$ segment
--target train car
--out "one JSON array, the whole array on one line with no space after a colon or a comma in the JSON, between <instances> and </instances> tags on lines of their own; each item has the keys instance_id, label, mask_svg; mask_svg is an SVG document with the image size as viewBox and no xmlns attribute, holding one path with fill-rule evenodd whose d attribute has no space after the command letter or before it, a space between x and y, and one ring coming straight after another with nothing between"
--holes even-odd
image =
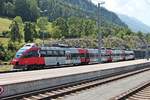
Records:
<instances>
[{"instance_id":1,"label":"train car","mask_svg":"<svg viewBox=\"0 0 150 100\"><path fill-rule=\"evenodd\" d=\"M122 50L113 49L112 52L112 61L114 62L119 61L123 61L125 58L125 54L123 53L126 53Z\"/></svg>"},{"instance_id":2,"label":"train car","mask_svg":"<svg viewBox=\"0 0 150 100\"><path fill-rule=\"evenodd\" d=\"M81 62L79 52L80 51L76 48L67 48L67 53L68 51L67 56L69 57L67 57L70 62L68 63L75 65L79 65Z\"/></svg>"},{"instance_id":3,"label":"train car","mask_svg":"<svg viewBox=\"0 0 150 100\"><path fill-rule=\"evenodd\" d=\"M88 64L90 60L89 59L88 50L87 49L77 48L68 48L68 50L67 50L70 56L70 60L71 62L70 63L74 65L84 64Z\"/></svg>"},{"instance_id":4,"label":"train car","mask_svg":"<svg viewBox=\"0 0 150 100\"><path fill-rule=\"evenodd\" d=\"M101 61L104 62L112 62L112 56L111 58L112 53L112 50L110 49L104 49L104 47L101 51L101 58L102 56ZM99 63L98 60L99 62L98 58L99 60L99 54L98 49L88 49L89 56L90 60L90 63Z\"/></svg>"},{"instance_id":5,"label":"train car","mask_svg":"<svg viewBox=\"0 0 150 100\"><path fill-rule=\"evenodd\" d=\"M21 48L16 54L15 58L13 59L11 63L13 64L15 69L31 69L42 68L46 66L50 66L55 65L60 66L58 65L68 64L65 53L65 49L57 47L39 47L41 48L35 47L31 47L33 46L29 47L25 46L26 47Z\"/></svg>"},{"instance_id":6,"label":"train car","mask_svg":"<svg viewBox=\"0 0 150 100\"><path fill-rule=\"evenodd\" d=\"M91 64L98 63L98 57L99 57L98 53L98 49L86 49L88 50L89 62Z\"/></svg>"},{"instance_id":7,"label":"train car","mask_svg":"<svg viewBox=\"0 0 150 100\"><path fill-rule=\"evenodd\" d=\"M38 58L39 56L38 52L39 48L37 47L23 46L25 47L23 47L17 51L17 52L14 59L10 62L14 65L15 65L14 68L17 69L23 68L23 70L26 66L31 65L36 65L34 64L39 65L40 65L41 60L42 61L45 62L43 60Z\"/></svg>"},{"instance_id":8,"label":"train car","mask_svg":"<svg viewBox=\"0 0 150 100\"><path fill-rule=\"evenodd\" d=\"M64 48L54 47L41 47L39 51L39 57L44 59L44 65L47 66L58 65L56 66L68 64L66 60L66 56L65 49Z\"/></svg>"},{"instance_id":9,"label":"train car","mask_svg":"<svg viewBox=\"0 0 150 100\"><path fill-rule=\"evenodd\" d=\"M105 58L105 62L112 62L112 50L111 49L107 49L106 48L105 53L103 57Z\"/></svg>"},{"instance_id":10,"label":"train car","mask_svg":"<svg viewBox=\"0 0 150 100\"><path fill-rule=\"evenodd\" d=\"M129 50L125 50L125 60L134 60L135 58L135 56L134 51Z\"/></svg>"},{"instance_id":11,"label":"train car","mask_svg":"<svg viewBox=\"0 0 150 100\"><path fill-rule=\"evenodd\" d=\"M145 50L133 50L134 52L135 59L144 59L146 57L146 53Z\"/></svg>"}]
</instances>

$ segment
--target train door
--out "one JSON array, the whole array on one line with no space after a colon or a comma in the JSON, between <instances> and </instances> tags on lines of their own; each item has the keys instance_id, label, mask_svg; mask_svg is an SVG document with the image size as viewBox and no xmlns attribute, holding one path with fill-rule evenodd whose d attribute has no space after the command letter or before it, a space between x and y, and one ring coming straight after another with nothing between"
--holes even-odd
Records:
<instances>
[{"instance_id":1,"label":"train door","mask_svg":"<svg viewBox=\"0 0 150 100\"><path fill-rule=\"evenodd\" d=\"M114 63L115 59L115 50L112 50L112 60Z\"/></svg>"},{"instance_id":2,"label":"train door","mask_svg":"<svg viewBox=\"0 0 150 100\"><path fill-rule=\"evenodd\" d=\"M106 49L106 55L105 53L106 58L106 62L112 62L112 50L110 49Z\"/></svg>"},{"instance_id":3,"label":"train door","mask_svg":"<svg viewBox=\"0 0 150 100\"><path fill-rule=\"evenodd\" d=\"M122 60L125 61L125 55L126 57L125 53L125 50L122 50Z\"/></svg>"},{"instance_id":4,"label":"train door","mask_svg":"<svg viewBox=\"0 0 150 100\"><path fill-rule=\"evenodd\" d=\"M45 58L44 56L45 61L45 65L49 66L50 65L57 65L57 58L56 60L57 56L57 51L51 50L52 49L48 50L45 50L46 54ZM43 50L42 50L41 53L45 51Z\"/></svg>"},{"instance_id":5,"label":"train door","mask_svg":"<svg viewBox=\"0 0 150 100\"><path fill-rule=\"evenodd\" d=\"M101 52L101 60L102 62L106 62L106 50L102 49Z\"/></svg>"},{"instance_id":6,"label":"train door","mask_svg":"<svg viewBox=\"0 0 150 100\"><path fill-rule=\"evenodd\" d=\"M90 60L89 53L87 49L86 48L85 57L85 63L88 64L89 64Z\"/></svg>"},{"instance_id":7,"label":"train door","mask_svg":"<svg viewBox=\"0 0 150 100\"><path fill-rule=\"evenodd\" d=\"M66 51L65 55L66 57L66 64L71 64L71 56L70 51Z\"/></svg>"},{"instance_id":8,"label":"train door","mask_svg":"<svg viewBox=\"0 0 150 100\"><path fill-rule=\"evenodd\" d=\"M57 61L57 65L60 65L58 64L62 65L66 64L66 60L65 51L63 50L58 50L57 53L58 51Z\"/></svg>"},{"instance_id":9,"label":"train door","mask_svg":"<svg viewBox=\"0 0 150 100\"><path fill-rule=\"evenodd\" d=\"M88 50L79 48L78 50L79 52L80 60L81 64L86 64L87 62L86 61L86 57L87 51Z\"/></svg>"},{"instance_id":10,"label":"train door","mask_svg":"<svg viewBox=\"0 0 150 100\"><path fill-rule=\"evenodd\" d=\"M80 58L80 54L78 50L78 48L70 48L69 52L70 50L71 63L71 64L76 65L82 64L81 63Z\"/></svg>"}]
</instances>

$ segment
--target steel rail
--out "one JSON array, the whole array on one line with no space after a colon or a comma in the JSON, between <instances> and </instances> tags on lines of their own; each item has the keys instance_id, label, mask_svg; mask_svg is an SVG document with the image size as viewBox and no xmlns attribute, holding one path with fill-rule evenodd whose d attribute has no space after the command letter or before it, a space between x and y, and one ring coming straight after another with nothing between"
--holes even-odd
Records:
<instances>
[{"instance_id":1,"label":"steel rail","mask_svg":"<svg viewBox=\"0 0 150 100\"><path fill-rule=\"evenodd\" d=\"M122 93L119 95L110 99L111 100L150 100L150 81L146 81L148 82L144 82L138 86L127 91L123 93Z\"/></svg>"}]
</instances>

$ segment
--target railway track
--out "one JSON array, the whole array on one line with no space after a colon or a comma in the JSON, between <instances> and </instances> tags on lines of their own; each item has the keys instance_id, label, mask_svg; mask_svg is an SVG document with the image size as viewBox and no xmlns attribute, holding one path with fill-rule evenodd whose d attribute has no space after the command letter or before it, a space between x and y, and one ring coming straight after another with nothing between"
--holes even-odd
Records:
<instances>
[{"instance_id":1,"label":"railway track","mask_svg":"<svg viewBox=\"0 0 150 100\"><path fill-rule=\"evenodd\" d=\"M150 100L150 81L146 82L144 82L144 83L138 86L123 93L111 99L112 100Z\"/></svg>"},{"instance_id":2,"label":"railway track","mask_svg":"<svg viewBox=\"0 0 150 100\"><path fill-rule=\"evenodd\" d=\"M135 75L143 72L148 71L150 70L150 68L144 68L146 69L142 69L137 71L127 73L120 75L114 76L109 78L103 79L101 79L98 77L91 79L84 80L79 82L73 83L71 83L55 87L51 88L44 89L31 92L20 94L4 98L1 98L1 100L45 100L54 99L60 97L64 97L62 96L68 95L72 93L76 93L76 92L88 89L94 87L104 84L106 84L110 82L119 80L120 79L127 78L127 77Z\"/></svg>"}]
</instances>

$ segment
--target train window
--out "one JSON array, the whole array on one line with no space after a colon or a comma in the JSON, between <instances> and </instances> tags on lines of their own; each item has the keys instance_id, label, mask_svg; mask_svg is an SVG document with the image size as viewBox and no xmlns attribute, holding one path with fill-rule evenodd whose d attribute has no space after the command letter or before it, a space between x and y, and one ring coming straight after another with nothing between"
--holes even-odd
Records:
<instances>
[{"instance_id":1,"label":"train window","mask_svg":"<svg viewBox=\"0 0 150 100\"><path fill-rule=\"evenodd\" d=\"M65 55L65 51L60 51L58 52L60 57L66 56Z\"/></svg>"},{"instance_id":2,"label":"train window","mask_svg":"<svg viewBox=\"0 0 150 100\"><path fill-rule=\"evenodd\" d=\"M34 57L38 57L39 56L37 51L31 51L27 53L24 55L24 58Z\"/></svg>"},{"instance_id":3,"label":"train window","mask_svg":"<svg viewBox=\"0 0 150 100\"><path fill-rule=\"evenodd\" d=\"M56 51L53 51L53 56L58 56L58 51L54 50Z\"/></svg>"},{"instance_id":4,"label":"train window","mask_svg":"<svg viewBox=\"0 0 150 100\"><path fill-rule=\"evenodd\" d=\"M33 57L38 57L39 56L37 51L32 51L31 54Z\"/></svg>"},{"instance_id":5,"label":"train window","mask_svg":"<svg viewBox=\"0 0 150 100\"><path fill-rule=\"evenodd\" d=\"M76 53L72 53L74 54L71 54L71 59L78 59L79 56L80 58L80 55Z\"/></svg>"},{"instance_id":6,"label":"train window","mask_svg":"<svg viewBox=\"0 0 150 100\"><path fill-rule=\"evenodd\" d=\"M83 52L81 55L80 53L80 58L85 58L85 54Z\"/></svg>"},{"instance_id":7,"label":"train window","mask_svg":"<svg viewBox=\"0 0 150 100\"><path fill-rule=\"evenodd\" d=\"M40 53L41 57L46 57L46 55L47 55L45 50L41 50Z\"/></svg>"},{"instance_id":8,"label":"train window","mask_svg":"<svg viewBox=\"0 0 150 100\"><path fill-rule=\"evenodd\" d=\"M90 56L88 52L86 55L86 58L90 58L88 57Z\"/></svg>"},{"instance_id":9,"label":"train window","mask_svg":"<svg viewBox=\"0 0 150 100\"><path fill-rule=\"evenodd\" d=\"M74 54L71 54L71 59L75 58L74 57Z\"/></svg>"},{"instance_id":10,"label":"train window","mask_svg":"<svg viewBox=\"0 0 150 100\"><path fill-rule=\"evenodd\" d=\"M90 56L92 58L96 58L97 56L97 54L95 53L91 53Z\"/></svg>"},{"instance_id":11,"label":"train window","mask_svg":"<svg viewBox=\"0 0 150 100\"><path fill-rule=\"evenodd\" d=\"M50 49L49 51L48 49L47 54L48 57L53 56L53 53Z\"/></svg>"},{"instance_id":12,"label":"train window","mask_svg":"<svg viewBox=\"0 0 150 100\"><path fill-rule=\"evenodd\" d=\"M77 54L71 54L71 59L75 59L75 55Z\"/></svg>"},{"instance_id":13,"label":"train window","mask_svg":"<svg viewBox=\"0 0 150 100\"><path fill-rule=\"evenodd\" d=\"M97 58L97 54L95 52L94 54L94 58Z\"/></svg>"}]
</instances>

